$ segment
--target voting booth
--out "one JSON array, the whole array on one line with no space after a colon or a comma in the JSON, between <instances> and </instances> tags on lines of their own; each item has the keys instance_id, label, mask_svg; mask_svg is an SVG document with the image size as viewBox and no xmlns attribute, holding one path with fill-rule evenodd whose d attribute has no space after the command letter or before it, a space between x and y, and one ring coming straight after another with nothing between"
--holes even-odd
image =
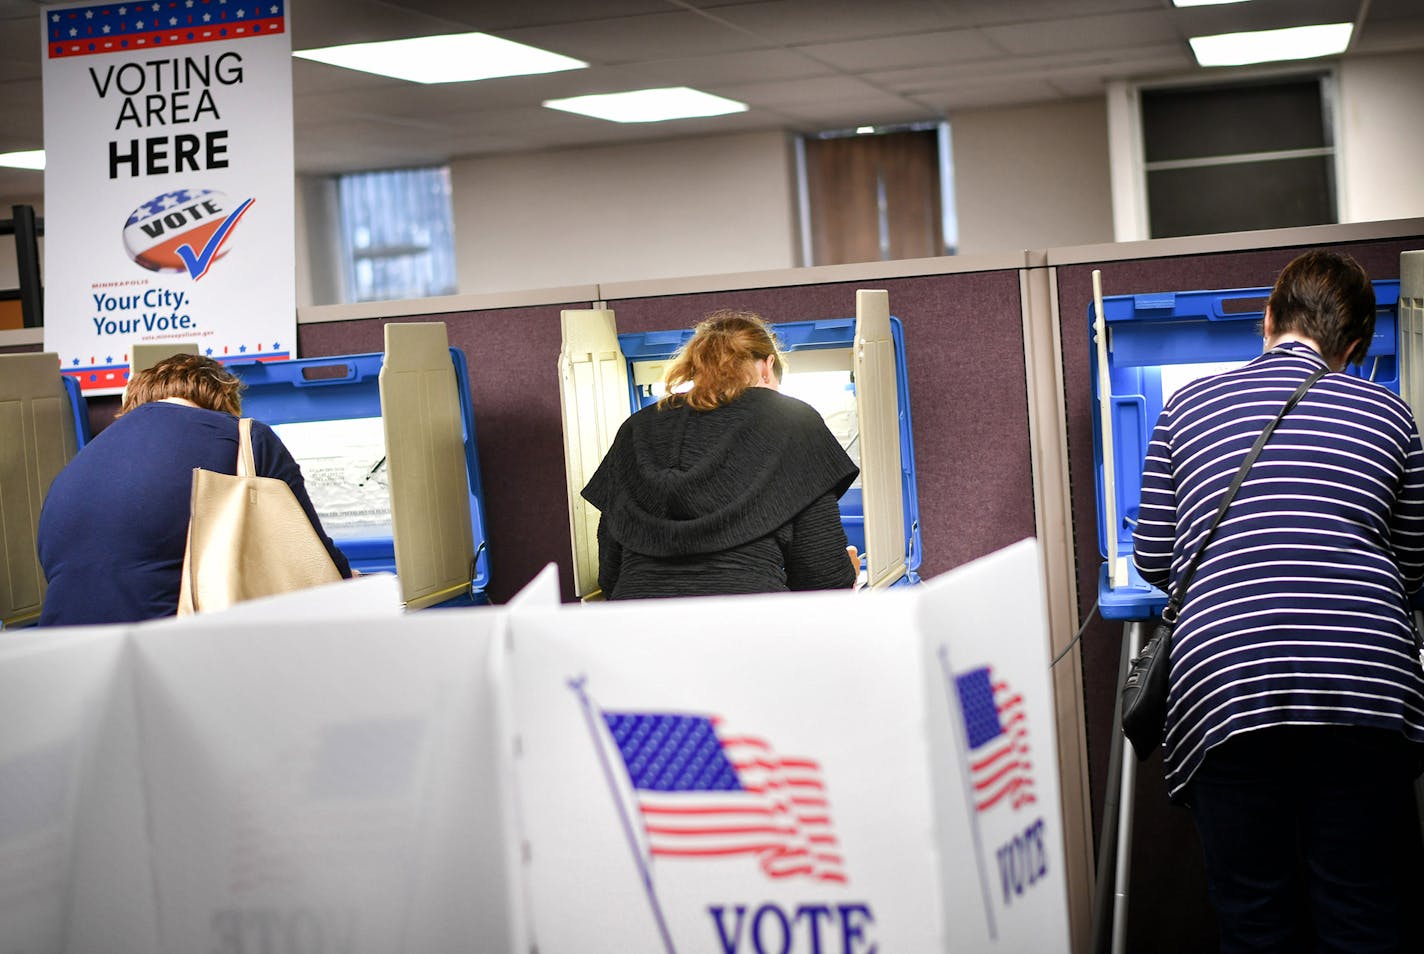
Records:
<instances>
[{"instance_id":1,"label":"voting booth","mask_svg":"<svg viewBox=\"0 0 1424 954\"><path fill-rule=\"evenodd\" d=\"M1102 321L1090 313L1096 357L1091 366L1094 401L1094 440L1099 545L1104 561L1099 578L1100 613L1107 619L1147 619L1159 613L1167 596L1141 579L1132 563L1132 534L1139 506L1143 465L1152 431L1166 401L1180 387L1202 377L1244 365L1262 353L1261 323L1271 288L1239 289L1108 296L1102 298ZM1362 365L1348 365L1346 372L1372 380L1399 394L1424 374L1424 328L1414 325L1407 333L1400 320L1401 281L1374 281L1377 310L1374 332Z\"/></svg>"},{"instance_id":2,"label":"voting booth","mask_svg":"<svg viewBox=\"0 0 1424 954\"><path fill-rule=\"evenodd\" d=\"M185 619L15 636L0 652L0 925L19 950L143 954L158 950L283 954L329 951L757 952L1070 950L1044 609L1036 544L1026 541L914 588L562 607L553 567L507 606L401 614L393 577L374 575Z\"/></svg>"},{"instance_id":3,"label":"voting booth","mask_svg":"<svg viewBox=\"0 0 1424 954\"><path fill-rule=\"evenodd\" d=\"M305 486L326 531L358 572L396 572L402 582L402 602L409 608L484 604L489 572L482 493L467 361L462 350L449 346L443 322L387 324L384 352L308 359L260 360L255 356L221 359L243 381L243 414L270 425L302 468ZM134 346L134 368L139 371L174 353L197 353L194 345Z\"/></svg>"},{"instance_id":4,"label":"voting booth","mask_svg":"<svg viewBox=\"0 0 1424 954\"><path fill-rule=\"evenodd\" d=\"M1142 579L1132 562L1133 534L1140 503L1142 470L1151 435L1164 405L1178 388L1202 377L1243 366L1262 353L1262 324L1270 287L1103 296L1098 273L1093 274L1095 300L1088 313L1092 344L1093 434L1099 546L1103 560L1098 579L1098 610L1103 618L1125 623L1118 684L1145 641L1145 628L1166 605L1166 594ZM1374 331L1362 364L1348 366L1345 372L1367 378L1406 398L1419 418L1424 396L1424 252L1405 252L1401 257L1401 280L1374 281L1377 310ZM1116 849L1100 852L1097 909L1106 910L1106 893L1112 891L1112 951L1125 950L1128 912L1136 759L1123 743L1119 714L1115 713L1108 790L1119 795L1110 801L1103 825Z\"/></svg>"},{"instance_id":5,"label":"voting booth","mask_svg":"<svg viewBox=\"0 0 1424 954\"><path fill-rule=\"evenodd\" d=\"M890 312L885 291L861 290L856 295L856 317L784 322L771 325L787 355L787 370L779 390L815 406L862 473L838 503L848 541L862 555L868 587L916 584L922 556L910 410L902 325ZM586 598L597 591L597 529L599 513L579 493L597 468L624 419L663 396L661 384L665 365L693 335L693 329L619 334L611 310L567 310L562 313L563 339L559 365L576 594Z\"/></svg>"}]
</instances>

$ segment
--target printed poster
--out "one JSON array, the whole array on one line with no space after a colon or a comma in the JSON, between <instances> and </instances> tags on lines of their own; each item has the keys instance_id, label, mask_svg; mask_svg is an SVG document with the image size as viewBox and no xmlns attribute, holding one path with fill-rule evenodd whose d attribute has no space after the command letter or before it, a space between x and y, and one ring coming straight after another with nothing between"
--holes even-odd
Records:
<instances>
[{"instance_id":1,"label":"printed poster","mask_svg":"<svg viewBox=\"0 0 1424 954\"><path fill-rule=\"evenodd\" d=\"M290 45L284 0L152 0L140 3L89 3L43 8L46 254L45 342L86 394L117 393L128 379L130 347L135 343L198 342L200 352L227 362L284 359L295 354L294 189Z\"/></svg>"}]
</instances>

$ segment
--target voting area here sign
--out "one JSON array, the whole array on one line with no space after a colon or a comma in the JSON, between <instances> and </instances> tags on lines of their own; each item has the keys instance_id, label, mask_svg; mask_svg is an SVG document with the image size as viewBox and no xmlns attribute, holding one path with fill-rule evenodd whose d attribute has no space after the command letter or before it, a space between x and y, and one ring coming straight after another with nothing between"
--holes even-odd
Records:
<instances>
[{"instance_id":1,"label":"voting area here sign","mask_svg":"<svg viewBox=\"0 0 1424 954\"><path fill-rule=\"evenodd\" d=\"M59 353L61 368L89 394L117 393L127 380L133 343L196 342L201 352L221 360L277 360L295 354L294 189L290 43L285 0L150 0L44 6L42 13L46 232L45 349Z\"/></svg>"},{"instance_id":2,"label":"voting area here sign","mask_svg":"<svg viewBox=\"0 0 1424 954\"><path fill-rule=\"evenodd\" d=\"M882 591L662 600L560 607L556 574L547 571L507 606L400 613L395 581L377 575L180 620L10 636L0 649L0 919L9 949L134 954L168 951L273 954L492 951L590 954L634 951L727 954L868 954L872 952L1069 951L1065 868L1036 544L1029 540L919 586Z\"/></svg>"}]
</instances>

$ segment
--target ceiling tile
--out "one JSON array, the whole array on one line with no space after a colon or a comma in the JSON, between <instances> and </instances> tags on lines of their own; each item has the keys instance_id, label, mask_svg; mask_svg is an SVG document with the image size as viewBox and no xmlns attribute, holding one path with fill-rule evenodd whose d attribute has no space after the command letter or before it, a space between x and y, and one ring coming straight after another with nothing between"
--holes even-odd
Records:
<instances>
[{"instance_id":1,"label":"ceiling tile","mask_svg":"<svg viewBox=\"0 0 1424 954\"><path fill-rule=\"evenodd\" d=\"M780 49L768 49L695 57L655 59L627 65L641 74L673 84L699 87L745 82L749 80L766 81L798 79L829 75L835 72L833 68L799 52Z\"/></svg>"},{"instance_id":2,"label":"ceiling tile","mask_svg":"<svg viewBox=\"0 0 1424 954\"><path fill-rule=\"evenodd\" d=\"M1079 76L1105 76L1122 77L1158 75L1164 71L1193 70L1194 64L1184 44L1172 43L1158 46L1136 48L1111 55L1096 51L1086 51L1035 56L1002 57L979 63L962 63L863 74L863 78L884 88L908 95L967 81L979 84L989 81L1010 82L1020 79L1036 79Z\"/></svg>"},{"instance_id":3,"label":"ceiling tile","mask_svg":"<svg viewBox=\"0 0 1424 954\"><path fill-rule=\"evenodd\" d=\"M1089 16L1105 14L1119 14L1140 11L1159 11L1168 5L1168 0L1044 0L953 0L954 25L961 27L1001 25L1005 24L1060 19L1067 13L1076 16Z\"/></svg>"},{"instance_id":4,"label":"ceiling tile","mask_svg":"<svg viewBox=\"0 0 1424 954\"><path fill-rule=\"evenodd\" d=\"M949 6L937 0L805 0L768 0L717 8L711 14L770 42L783 45L801 45L925 31L939 31L953 26Z\"/></svg>"},{"instance_id":5,"label":"ceiling tile","mask_svg":"<svg viewBox=\"0 0 1424 954\"><path fill-rule=\"evenodd\" d=\"M288 5L293 50L309 49L369 41L376 39L394 39L454 32L455 25L445 19L432 17L413 9L409 3L389 3L382 0L295 0Z\"/></svg>"},{"instance_id":6,"label":"ceiling tile","mask_svg":"<svg viewBox=\"0 0 1424 954\"><path fill-rule=\"evenodd\" d=\"M977 30L955 30L804 46L797 49L839 69L858 73L949 61L976 61L1002 55L1002 51L983 33Z\"/></svg>"},{"instance_id":7,"label":"ceiling tile","mask_svg":"<svg viewBox=\"0 0 1424 954\"><path fill-rule=\"evenodd\" d=\"M985 27L983 32L1010 54L1023 55L1093 49L1112 49L1169 42L1180 38L1166 9L1153 12L1137 12L1118 15L1063 18L999 27Z\"/></svg>"},{"instance_id":8,"label":"ceiling tile","mask_svg":"<svg viewBox=\"0 0 1424 954\"><path fill-rule=\"evenodd\" d=\"M741 101L753 106L776 108L804 103L831 102L842 100L866 101L877 99L891 107L902 105L896 96L885 93L855 77L843 76L826 77L773 83L730 84L713 88L709 91Z\"/></svg>"},{"instance_id":9,"label":"ceiling tile","mask_svg":"<svg viewBox=\"0 0 1424 954\"><path fill-rule=\"evenodd\" d=\"M600 0L595 4L582 0L523 0L499 3L488 0L472 4L469 0L406 0L401 5L433 17L466 25L470 29L488 32L523 27L574 23L591 19L605 19L667 12L682 6L665 0Z\"/></svg>"},{"instance_id":10,"label":"ceiling tile","mask_svg":"<svg viewBox=\"0 0 1424 954\"><path fill-rule=\"evenodd\" d=\"M0 50L5 51L0 57L0 82L15 79L35 79L41 75L41 36L37 17L31 16L28 20L14 19L0 20Z\"/></svg>"},{"instance_id":11,"label":"ceiling tile","mask_svg":"<svg viewBox=\"0 0 1424 954\"><path fill-rule=\"evenodd\" d=\"M497 31L499 36L593 63L607 65L644 61L652 50L660 57L702 56L764 48L770 45L745 33L725 26L692 12L680 11L609 19L593 19L567 25L530 27Z\"/></svg>"},{"instance_id":12,"label":"ceiling tile","mask_svg":"<svg viewBox=\"0 0 1424 954\"><path fill-rule=\"evenodd\" d=\"M952 124L954 111L962 110L1050 101L1066 98L1048 82L1026 81L1014 83L998 83L978 85L965 84L937 95L920 97L949 115Z\"/></svg>"},{"instance_id":13,"label":"ceiling tile","mask_svg":"<svg viewBox=\"0 0 1424 954\"><path fill-rule=\"evenodd\" d=\"M821 131L850 129L862 125L890 125L904 123L935 121L940 117L932 107L905 101L896 101L893 105L880 98L873 99L806 103L784 108L778 111L799 125L802 131Z\"/></svg>"}]
</instances>

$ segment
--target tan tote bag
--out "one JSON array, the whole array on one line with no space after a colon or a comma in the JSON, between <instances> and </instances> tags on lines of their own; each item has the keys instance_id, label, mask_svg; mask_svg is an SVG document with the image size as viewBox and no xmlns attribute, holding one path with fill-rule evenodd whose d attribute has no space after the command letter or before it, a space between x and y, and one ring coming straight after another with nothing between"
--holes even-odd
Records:
<instances>
[{"instance_id":1,"label":"tan tote bag","mask_svg":"<svg viewBox=\"0 0 1424 954\"><path fill-rule=\"evenodd\" d=\"M284 480L256 476L251 443L251 418L242 418L239 423L239 450L236 476L195 468L193 472L190 525L184 559L178 609L179 616L224 609L238 602L338 581L342 578L305 511Z\"/></svg>"}]
</instances>

